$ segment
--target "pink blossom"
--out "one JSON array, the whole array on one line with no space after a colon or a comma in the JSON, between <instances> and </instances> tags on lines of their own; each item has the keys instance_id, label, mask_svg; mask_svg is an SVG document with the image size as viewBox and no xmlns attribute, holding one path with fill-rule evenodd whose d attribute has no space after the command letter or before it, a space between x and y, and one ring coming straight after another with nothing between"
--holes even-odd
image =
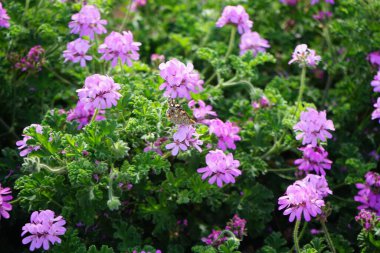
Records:
<instances>
[{"instance_id":1,"label":"pink blossom","mask_svg":"<svg viewBox=\"0 0 380 253\"><path fill-rule=\"evenodd\" d=\"M165 88L164 96L174 98L183 98L190 99L190 92L197 93L203 90L203 80L200 80L198 73L194 71L194 67L190 62L186 65L176 59L173 59L165 63L161 63L159 66L160 71L160 75L165 81L159 88L163 91Z\"/></svg>"},{"instance_id":2,"label":"pink blossom","mask_svg":"<svg viewBox=\"0 0 380 253\"><path fill-rule=\"evenodd\" d=\"M326 169L330 170L331 168L332 161L328 159L328 153L322 146L318 146L314 147L310 144L304 147L298 149L302 151L303 151L303 156L301 159L297 159L295 162L296 165L298 165L299 170L302 170L306 172L311 172L315 171L315 173L319 174L324 175L326 174L325 169Z\"/></svg>"},{"instance_id":3,"label":"pink blossom","mask_svg":"<svg viewBox=\"0 0 380 253\"><path fill-rule=\"evenodd\" d=\"M141 43L133 41L133 35L131 31L123 32L122 33L116 32L111 32L105 39L104 43L99 46L98 53L103 54L101 58L107 61L111 61L112 68L118 64L118 60L119 58L122 64L127 63L128 66L132 66L132 60L137 61L139 58L139 53L138 53Z\"/></svg>"},{"instance_id":4,"label":"pink blossom","mask_svg":"<svg viewBox=\"0 0 380 253\"><path fill-rule=\"evenodd\" d=\"M319 0L311 0L311 5L315 5L315 4L319 3ZM334 0L325 0L326 3L335 4Z\"/></svg>"},{"instance_id":5,"label":"pink blossom","mask_svg":"<svg viewBox=\"0 0 380 253\"><path fill-rule=\"evenodd\" d=\"M295 6L298 2L298 0L280 0L281 3L291 6Z\"/></svg>"},{"instance_id":6,"label":"pink blossom","mask_svg":"<svg viewBox=\"0 0 380 253\"><path fill-rule=\"evenodd\" d=\"M37 134L41 134L43 133L42 126L38 124L31 124L31 125L23 129L24 134L22 135L23 137L23 139L16 142L16 146L17 144L19 151L20 149L20 156L23 157L34 151L36 151L40 149L41 147L38 145L31 145L27 143L29 140L33 139L32 137L27 134L25 134L29 129L34 128L34 130Z\"/></svg>"},{"instance_id":7,"label":"pink blossom","mask_svg":"<svg viewBox=\"0 0 380 253\"><path fill-rule=\"evenodd\" d=\"M380 220L380 217L377 216L376 213L362 209L359 213L355 218L355 220L361 224L364 228L365 230L369 231L376 227Z\"/></svg>"},{"instance_id":8,"label":"pink blossom","mask_svg":"<svg viewBox=\"0 0 380 253\"><path fill-rule=\"evenodd\" d=\"M103 109L110 108L117 105L117 102L122 95L117 91L120 90L120 85L114 82L113 78L103 75L96 74L90 76L86 78L84 86L82 89L78 89L77 91L80 101L85 104L84 108L87 110L94 108Z\"/></svg>"},{"instance_id":9,"label":"pink blossom","mask_svg":"<svg viewBox=\"0 0 380 253\"><path fill-rule=\"evenodd\" d=\"M359 189L359 190L358 194L353 199L361 204L358 207L359 210L365 209L375 211L379 216L380 214L380 176L378 173L370 171L365 176L365 183L357 183L355 188Z\"/></svg>"},{"instance_id":10,"label":"pink blossom","mask_svg":"<svg viewBox=\"0 0 380 253\"><path fill-rule=\"evenodd\" d=\"M328 11L319 11L317 14L313 15L313 18L316 20L321 21L329 18L332 17L332 13Z\"/></svg>"},{"instance_id":11,"label":"pink blossom","mask_svg":"<svg viewBox=\"0 0 380 253\"><path fill-rule=\"evenodd\" d=\"M371 82L371 86L374 87L374 92L380 92L380 69L375 76L373 81Z\"/></svg>"},{"instance_id":12,"label":"pink blossom","mask_svg":"<svg viewBox=\"0 0 380 253\"><path fill-rule=\"evenodd\" d=\"M228 148L231 149L236 149L235 141L239 141L242 139L238 135L240 128L232 123L228 121L224 123L224 122L219 119L214 119L209 121L209 133L211 134L215 134L218 138L219 139L218 144L218 148L225 150Z\"/></svg>"},{"instance_id":13,"label":"pink blossom","mask_svg":"<svg viewBox=\"0 0 380 253\"><path fill-rule=\"evenodd\" d=\"M151 57L151 61L154 62L160 62L160 63L165 61L165 57L164 55L156 54L152 54Z\"/></svg>"},{"instance_id":14,"label":"pink blossom","mask_svg":"<svg viewBox=\"0 0 380 253\"><path fill-rule=\"evenodd\" d=\"M217 114L216 112L211 109L213 109L211 105L206 105L206 103L205 102L201 100L195 101L196 100L191 100L188 104L189 108L191 108L193 112L193 116L200 122L205 124L209 121L205 120L208 115L213 116L217 116Z\"/></svg>"},{"instance_id":15,"label":"pink blossom","mask_svg":"<svg viewBox=\"0 0 380 253\"><path fill-rule=\"evenodd\" d=\"M88 41L80 38L77 39L67 44L67 48L68 49L63 52L64 59L65 57L65 62L70 61L75 63L80 62L81 67L85 67L86 65L86 61L88 61L92 60L92 56L86 55L87 52L91 46Z\"/></svg>"},{"instance_id":16,"label":"pink blossom","mask_svg":"<svg viewBox=\"0 0 380 253\"><path fill-rule=\"evenodd\" d=\"M50 247L50 242L53 246L56 243L61 243L59 236L64 235L67 229L63 227L66 223L62 216L55 217L55 213L50 210L42 210L33 212L30 219L30 223L25 224L22 229L23 231L21 235L22 236L26 235L27 233L31 234L22 239L22 243L25 244L31 243L30 246L30 251L43 247L44 250L48 250Z\"/></svg>"},{"instance_id":17,"label":"pink blossom","mask_svg":"<svg viewBox=\"0 0 380 253\"><path fill-rule=\"evenodd\" d=\"M73 20L69 24L69 28L71 28L71 33L78 34L82 37L83 36L88 36L92 39L94 39L94 34L103 34L107 32L103 25L107 24L107 20L101 20L100 13L96 6L92 5L86 5L82 7L79 13L74 14L71 18Z\"/></svg>"},{"instance_id":18,"label":"pink blossom","mask_svg":"<svg viewBox=\"0 0 380 253\"><path fill-rule=\"evenodd\" d=\"M155 142L151 143L149 142L146 147L145 147L143 151L146 152L152 151L155 152L161 156L164 154L160 148L160 146L168 139L165 137L160 137L162 138L158 138Z\"/></svg>"},{"instance_id":19,"label":"pink blossom","mask_svg":"<svg viewBox=\"0 0 380 253\"><path fill-rule=\"evenodd\" d=\"M374 120L376 119L380 119L380 97L379 97L374 105L375 109L372 113L371 115L371 119ZM379 121L380 123L380 120Z\"/></svg>"},{"instance_id":20,"label":"pink blossom","mask_svg":"<svg viewBox=\"0 0 380 253\"><path fill-rule=\"evenodd\" d=\"M8 28L10 27L10 23L9 22L10 18L7 13L6 9L2 7L2 3L0 1L0 27Z\"/></svg>"},{"instance_id":21,"label":"pink blossom","mask_svg":"<svg viewBox=\"0 0 380 253\"><path fill-rule=\"evenodd\" d=\"M145 6L147 4L147 0L132 0L131 9L131 11L136 11L138 7Z\"/></svg>"},{"instance_id":22,"label":"pink blossom","mask_svg":"<svg viewBox=\"0 0 380 253\"><path fill-rule=\"evenodd\" d=\"M268 49L270 46L267 40L263 39L257 32L249 32L251 31L244 33L241 37L240 46L239 44L240 50L240 55L244 55L247 51L251 51L254 56L256 56L258 52L265 52L267 47Z\"/></svg>"},{"instance_id":23,"label":"pink blossom","mask_svg":"<svg viewBox=\"0 0 380 253\"><path fill-rule=\"evenodd\" d=\"M232 183L233 185L235 182L235 177L241 175L241 171L237 168L240 166L240 162L238 160L234 160L232 154L225 154L222 150L218 150L213 151L209 151L209 152L206 156L206 161L207 167L200 168L196 171L202 175L202 181L209 177L208 184L212 184L216 183L218 187L222 187L224 182L226 184Z\"/></svg>"},{"instance_id":24,"label":"pink blossom","mask_svg":"<svg viewBox=\"0 0 380 253\"><path fill-rule=\"evenodd\" d=\"M246 32L249 32L253 25L253 21L249 20L249 16L247 12L245 10L243 6L239 5L237 6L226 6L223 11L221 16L218 20L216 24L216 26L220 28L221 27L225 26L227 24L232 24L236 25L239 33L242 34Z\"/></svg>"},{"instance_id":25,"label":"pink blossom","mask_svg":"<svg viewBox=\"0 0 380 253\"><path fill-rule=\"evenodd\" d=\"M9 187L3 188L0 183L0 221L2 216L3 218L8 219L9 219L10 216L9 211L13 210L12 209L12 205L8 202L13 199L12 195L11 194L11 190Z\"/></svg>"},{"instance_id":26,"label":"pink blossom","mask_svg":"<svg viewBox=\"0 0 380 253\"><path fill-rule=\"evenodd\" d=\"M190 125L180 125L178 128L177 132L173 134L173 141L175 142L166 145L165 148L169 150L173 150L171 152L173 156L179 155L178 154L180 150L185 151L189 148L187 147L192 147L196 148L199 152L202 152L202 150L199 146L203 144L203 141L199 140L199 136L196 132L195 128Z\"/></svg>"},{"instance_id":27,"label":"pink blossom","mask_svg":"<svg viewBox=\"0 0 380 253\"><path fill-rule=\"evenodd\" d=\"M67 117L67 121L75 121L79 123L78 129L81 129L90 122L94 114L95 110L94 108L86 108L84 103L80 101L79 100L75 108L70 110L68 113ZM102 110L99 110L97 115L95 119L97 121L105 120L106 119L104 115L106 111Z\"/></svg>"},{"instance_id":28,"label":"pink blossom","mask_svg":"<svg viewBox=\"0 0 380 253\"><path fill-rule=\"evenodd\" d=\"M318 140L325 142L328 138L329 139L333 137L329 131L335 131L334 125L331 120L327 120L326 115L326 111L319 112L312 108L307 108L307 111L302 112L301 115L300 120L293 128L297 133L296 137L297 141L302 139L302 145L310 144L315 147L318 143Z\"/></svg>"},{"instance_id":29,"label":"pink blossom","mask_svg":"<svg viewBox=\"0 0 380 253\"><path fill-rule=\"evenodd\" d=\"M317 53L313 50L307 48L309 47L305 44L301 44L296 47L292 55L292 59L289 62L290 65L294 62L298 62L301 66L307 66L314 67L321 61L321 57L318 55L315 54Z\"/></svg>"},{"instance_id":30,"label":"pink blossom","mask_svg":"<svg viewBox=\"0 0 380 253\"><path fill-rule=\"evenodd\" d=\"M29 70L32 71L41 71L42 67L44 63L44 57L45 51L42 46L38 45L36 45L30 49L26 57L21 58L20 61L15 64L15 68L20 70L24 72Z\"/></svg>"},{"instance_id":31,"label":"pink blossom","mask_svg":"<svg viewBox=\"0 0 380 253\"><path fill-rule=\"evenodd\" d=\"M367 60L373 65L379 67L380 65L380 51L376 51L369 53L367 57Z\"/></svg>"}]
</instances>

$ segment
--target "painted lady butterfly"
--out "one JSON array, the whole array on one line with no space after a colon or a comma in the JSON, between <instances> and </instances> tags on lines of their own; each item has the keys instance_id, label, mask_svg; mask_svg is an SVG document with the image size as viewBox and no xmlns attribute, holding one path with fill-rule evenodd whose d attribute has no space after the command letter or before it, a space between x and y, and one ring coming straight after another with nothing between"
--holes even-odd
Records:
<instances>
[{"instance_id":1,"label":"painted lady butterfly","mask_svg":"<svg viewBox=\"0 0 380 253\"><path fill-rule=\"evenodd\" d=\"M187 113L181 106L180 104L176 103L175 99L170 98L169 97L168 102L169 107L166 113L167 118L173 123L175 124L182 125L191 125L196 123Z\"/></svg>"}]
</instances>

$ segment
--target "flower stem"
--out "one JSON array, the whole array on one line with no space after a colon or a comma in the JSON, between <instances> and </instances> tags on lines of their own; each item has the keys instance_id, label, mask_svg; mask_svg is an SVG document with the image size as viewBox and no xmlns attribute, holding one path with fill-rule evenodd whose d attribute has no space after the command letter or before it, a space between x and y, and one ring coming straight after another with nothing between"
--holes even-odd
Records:
<instances>
[{"instance_id":1,"label":"flower stem","mask_svg":"<svg viewBox=\"0 0 380 253\"><path fill-rule=\"evenodd\" d=\"M336 253L336 251L333 243L329 233L327 227L325 223L326 222L321 220L321 224L323 229L326 240L330 249L332 253Z\"/></svg>"},{"instance_id":2,"label":"flower stem","mask_svg":"<svg viewBox=\"0 0 380 253\"><path fill-rule=\"evenodd\" d=\"M98 114L99 110L100 109L96 108L94 113L89 124L93 123L95 120Z\"/></svg>"},{"instance_id":3,"label":"flower stem","mask_svg":"<svg viewBox=\"0 0 380 253\"><path fill-rule=\"evenodd\" d=\"M300 250L299 242L298 231L299 233L300 220L297 219L295 224L293 234L294 246L295 248L297 253L298 253L302 252Z\"/></svg>"},{"instance_id":4,"label":"flower stem","mask_svg":"<svg viewBox=\"0 0 380 253\"><path fill-rule=\"evenodd\" d=\"M231 53L233 49L234 45L236 32L236 28L234 27L232 27L231 30L229 44L228 49L225 56L225 59L229 58L228 57Z\"/></svg>"},{"instance_id":5,"label":"flower stem","mask_svg":"<svg viewBox=\"0 0 380 253\"><path fill-rule=\"evenodd\" d=\"M297 114L297 113L300 108L300 104L301 106L304 91L305 87L306 70L306 66L303 66L302 68L300 80L300 86L297 100L296 105L297 106L295 114Z\"/></svg>"}]
</instances>

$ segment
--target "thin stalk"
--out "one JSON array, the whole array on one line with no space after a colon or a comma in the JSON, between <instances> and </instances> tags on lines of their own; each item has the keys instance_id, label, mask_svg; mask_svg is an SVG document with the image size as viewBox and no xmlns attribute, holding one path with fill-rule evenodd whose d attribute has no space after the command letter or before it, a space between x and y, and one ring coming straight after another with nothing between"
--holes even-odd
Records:
<instances>
[{"instance_id":1,"label":"thin stalk","mask_svg":"<svg viewBox=\"0 0 380 253\"><path fill-rule=\"evenodd\" d=\"M301 240L307 227L308 223L309 222L305 222L302 228L298 238L299 242ZM295 251L294 250L294 244L290 251L291 252Z\"/></svg>"},{"instance_id":2,"label":"thin stalk","mask_svg":"<svg viewBox=\"0 0 380 253\"><path fill-rule=\"evenodd\" d=\"M234 45L236 32L236 28L233 26L232 25L231 30L229 44L228 49L225 56L225 59L229 58L228 57L231 53L233 49Z\"/></svg>"},{"instance_id":3,"label":"thin stalk","mask_svg":"<svg viewBox=\"0 0 380 253\"><path fill-rule=\"evenodd\" d=\"M295 225L293 233L294 247L295 248L297 253L298 253L302 252L300 250L299 242L298 231L299 233L300 220L297 219Z\"/></svg>"},{"instance_id":4,"label":"thin stalk","mask_svg":"<svg viewBox=\"0 0 380 253\"><path fill-rule=\"evenodd\" d=\"M127 11L126 15L125 16L120 27L119 31L120 31L121 33L124 28L126 22L129 16L132 3L132 0L130 0L128 4Z\"/></svg>"},{"instance_id":5,"label":"thin stalk","mask_svg":"<svg viewBox=\"0 0 380 253\"><path fill-rule=\"evenodd\" d=\"M333 243L329 233L327 227L325 223L326 222L321 220L321 224L323 229L326 240L330 249L332 253L336 253L336 251Z\"/></svg>"},{"instance_id":6,"label":"thin stalk","mask_svg":"<svg viewBox=\"0 0 380 253\"><path fill-rule=\"evenodd\" d=\"M306 70L306 66L303 66L302 68L300 80L300 85L299 92L296 104L296 110L295 115L296 115L299 109L302 102L303 95L305 87Z\"/></svg>"},{"instance_id":7,"label":"thin stalk","mask_svg":"<svg viewBox=\"0 0 380 253\"><path fill-rule=\"evenodd\" d=\"M94 113L89 124L93 123L95 120L98 114L99 110L100 109L96 108Z\"/></svg>"},{"instance_id":8,"label":"thin stalk","mask_svg":"<svg viewBox=\"0 0 380 253\"><path fill-rule=\"evenodd\" d=\"M268 172L284 172L293 171L296 169L294 168L280 168L278 169L267 169Z\"/></svg>"}]
</instances>

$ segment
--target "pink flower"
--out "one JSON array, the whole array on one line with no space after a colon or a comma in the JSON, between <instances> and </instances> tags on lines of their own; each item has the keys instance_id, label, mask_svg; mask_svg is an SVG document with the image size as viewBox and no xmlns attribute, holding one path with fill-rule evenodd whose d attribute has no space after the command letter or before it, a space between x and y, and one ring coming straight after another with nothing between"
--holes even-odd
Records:
<instances>
[{"instance_id":1,"label":"pink flower","mask_svg":"<svg viewBox=\"0 0 380 253\"><path fill-rule=\"evenodd\" d=\"M376 52L372 52L368 54L367 59L372 65L379 67L380 65L380 51L374 51Z\"/></svg>"},{"instance_id":2,"label":"pink flower","mask_svg":"<svg viewBox=\"0 0 380 253\"><path fill-rule=\"evenodd\" d=\"M94 114L95 110L94 108L86 108L84 103L80 101L79 100L75 108L70 110L68 113L67 117L67 121L75 121L79 123L78 129L81 129L90 122ZM106 119L104 115L106 111L102 110L99 110L97 115L95 119L97 121L105 120Z\"/></svg>"},{"instance_id":3,"label":"pink flower","mask_svg":"<svg viewBox=\"0 0 380 253\"><path fill-rule=\"evenodd\" d=\"M232 123L228 121L224 123L224 122L219 119L214 119L209 121L209 132L210 134L214 133L219 139L218 144L218 148L225 150L228 148L231 149L236 149L235 141L240 141L241 139L238 135L240 128Z\"/></svg>"},{"instance_id":4,"label":"pink flower","mask_svg":"<svg viewBox=\"0 0 380 253\"><path fill-rule=\"evenodd\" d=\"M301 113L300 121L292 128L298 132L296 136L297 141L302 139L302 145L310 144L315 147L318 143L318 140L325 142L328 138L329 139L333 137L329 131L335 131L334 125L332 121L326 119L326 111L319 112L312 108L307 108L307 111Z\"/></svg>"},{"instance_id":5,"label":"pink flower","mask_svg":"<svg viewBox=\"0 0 380 253\"><path fill-rule=\"evenodd\" d=\"M311 0L311 5L315 5L315 4L319 3L319 0ZM334 4L335 3L334 0L325 0L326 3Z\"/></svg>"},{"instance_id":6,"label":"pink flower","mask_svg":"<svg viewBox=\"0 0 380 253\"><path fill-rule=\"evenodd\" d=\"M249 20L249 16L245 10L243 6L239 5L237 6L226 6L223 11L221 16L218 20L216 24L216 26L220 28L221 27L225 26L227 24L232 24L236 25L239 33L242 34L246 32L249 32L252 26L253 26L253 21Z\"/></svg>"},{"instance_id":7,"label":"pink flower","mask_svg":"<svg viewBox=\"0 0 380 253\"><path fill-rule=\"evenodd\" d=\"M32 137L26 134L23 134L23 139L16 142L16 146L17 144L19 151L20 149L20 156L23 157L34 151L36 151L40 149L41 147L38 145L31 145L27 143L29 139L30 140L33 139ZM31 125L25 128L24 129L23 131L24 133L28 131L29 129L34 128L34 130L37 134L41 134L43 133L42 126L38 124L31 124Z\"/></svg>"},{"instance_id":8,"label":"pink flower","mask_svg":"<svg viewBox=\"0 0 380 253\"><path fill-rule=\"evenodd\" d=\"M154 62L164 62L165 58L165 57L164 55L156 54L152 54L151 57L151 61Z\"/></svg>"},{"instance_id":9,"label":"pink flower","mask_svg":"<svg viewBox=\"0 0 380 253\"><path fill-rule=\"evenodd\" d=\"M263 39L257 32L249 32L251 31L244 33L241 37L240 46L239 44L240 50L240 55L244 55L247 51L251 51L254 56L256 56L258 52L265 52L267 47L268 49L270 46L267 40Z\"/></svg>"},{"instance_id":10,"label":"pink flower","mask_svg":"<svg viewBox=\"0 0 380 253\"><path fill-rule=\"evenodd\" d=\"M246 225L247 221L246 220L241 218L236 214L235 214L232 219L228 222L226 228L225 226L225 230L229 230L230 231L239 239L243 239L243 236L246 235Z\"/></svg>"},{"instance_id":11,"label":"pink flower","mask_svg":"<svg viewBox=\"0 0 380 253\"><path fill-rule=\"evenodd\" d=\"M375 109L372 113L371 115L371 119L374 120L376 119L380 119L380 97L379 97L374 105ZM380 123L380 120L379 121Z\"/></svg>"},{"instance_id":12,"label":"pink flower","mask_svg":"<svg viewBox=\"0 0 380 253\"><path fill-rule=\"evenodd\" d=\"M159 87L160 91L165 89L164 96L174 98L183 98L190 99L190 92L198 93L203 90L203 80L200 80L198 73L194 71L194 67L190 62L186 65L176 59L173 59L165 63L161 63L159 66L160 72L160 76L166 81Z\"/></svg>"},{"instance_id":13,"label":"pink flower","mask_svg":"<svg viewBox=\"0 0 380 253\"><path fill-rule=\"evenodd\" d=\"M207 167L200 168L196 171L202 175L202 181L209 177L208 183L213 185L216 181L217 187L222 187L224 182L226 184L235 183L235 177L241 175L241 171L237 168L240 166L240 162L238 160L234 160L232 154L226 154L221 150L216 150L214 151L210 151L206 156L206 161Z\"/></svg>"},{"instance_id":14,"label":"pink flower","mask_svg":"<svg viewBox=\"0 0 380 253\"><path fill-rule=\"evenodd\" d=\"M92 56L86 55L87 52L91 46L88 41L80 38L77 39L67 44L67 48L68 49L63 52L64 59L65 57L65 62L70 61L75 63L80 62L81 67L85 67L86 65L86 61L88 61L92 60Z\"/></svg>"},{"instance_id":15,"label":"pink flower","mask_svg":"<svg viewBox=\"0 0 380 253\"><path fill-rule=\"evenodd\" d=\"M94 108L103 109L110 108L117 105L117 102L122 95L117 91L120 90L120 85L114 82L113 78L103 75L96 74L90 76L86 78L84 86L82 89L78 89L77 91L80 101L85 104L84 108L87 110Z\"/></svg>"},{"instance_id":16,"label":"pink flower","mask_svg":"<svg viewBox=\"0 0 380 253\"><path fill-rule=\"evenodd\" d=\"M132 0L131 11L136 11L138 7L143 6L145 6L147 4L147 0Z\"/></svg>"},{"instance_id":17,"label":"pink flower","mask_svg":"<svg viewBox=\"0 0 380 253\"><path fill-rule=\"evenodd\" d=\"M206 103L205 102L201 100L195 101L196 100L191 100L188 104L189 108L191 108L193 112L193 116L199 121L203 123L208 123L205 120L208 115L213 116L217 116L217 114L216 112L211 109L213 109L211 105L206 105Z\"/></svg>"},{"instance_id":18,"label":"pink flower","mask_svg":"<svg viewBox=\"0 0 380 253\"><path fill-rule=\"evenodd\" d=\"M287 5L294 6L298 3L298 0L280 0L280 2Z\"/></svg>"},{"instance_id":19,"label":"pink flower","mask_svg":"<svg viewBox=\"0 0 380 253\"><path fill-rule=\"evenodd\" d=\"M203 141L199 140L199 135L196 133L195 128L190 125L180 125L178 128L177 132L173 135L173 141L175 142L166 145L165 148L169 150L173 150L171 152L173 156L176 156L179 152L180 150L185 151L189 148L187 147L192 147L196 148L199 152L202 152L202 150L199 146L203 144Z\"/></svg>"},{"instance_id":20,"label":"pink flower","mask_svg":"<svg viewBox=\"0 0 380 253\"><path fill-rule=\"evenodd\" d=\"M146 152L152 151L155 152L161 156L163 155L163 153L160 148L160 146L168 139L165 137L160 137L162 138L158 138L155 142L151 143L148 143L148 144L144 149L143 151Z\"/></svg>"},{"instance_id":21,"label":"pink flower","mask_svg":"<svg viewBox=\"0 0 380 253\"><path fill-rule=\"evenodd\" d=\"M228 238L224 236L219 238L220 235L222 231L213 229L211 233L207 237L203 237L201 240L207 245L211 245L215 247L217 247L224 243Z\"/></svg>"},{"instance_id":22,"label":"pink flower","mask_svg":"<svg viewBox=\"0 0 380 253\"><path fill-rule=\"evenodd\" d=\"M313 15L313 18L316 20L321 21L329 18L332 17L332 13L328 11L319 11L317 14Z\"/></svg>"},{"instance_id":23,"label":"pink flower","mask_svg":"<svg viewBox=\"0 0 380 253\"><path fill-rule=\"evenodd\" d=\"M9 22L10 18L7 13L6 9L2 7L2 3L0 1L0 27L8 28L10 27L10 23Z\"/></svg>"},{"instance_id":24,"label":"pink flower","mask_svg":"<svg viewBox=\"0 0 380 253\"><path fill-rule=\"evenodd\" d=\"M320 176L309 174L306 178L297 181L288 187L284 196L280 197L278 201L279 206L279 210L285 209L284 211L284 215L290 215L288 220L292 223L295 219L302 220L302 214L306 221L310 221L311 217L315 217L323 212L321 208L325 205L323 198L332 193L328 186L327 182L325 178Z\"/></svg>"},{"instance_id":25,"label":"pink flower","mask_svg":"<svg viewBox=\"0 0 380 253\"><path fill-rule=\"evenodd\" d=\"M371 82L371 86L374 87L374 92L380 92L380 69L375 76L373 81Z\"/></svg>"},{"instance_id":26,"label":"pink flower","mask_svg":"<svg viewBox=\"0 0 380 253\"><path fill-rule=\"evenodd\" d=\"M376 227L380 220L380 218L374 212L365 210L366 209L362 209L359 213L355 218L355 220L361 224L364 228L365 230L369 231L375 227Z\"/></svg>"},{"instance_id":27,"label":"pink flower","mask_svg":"<svg viewBox=\"0 0 380 253\"><path fill-rule=\"evenodd\" d=\"M302 170L306 172L311 172L316 171L314 172L318 174L325 175L326 174L324 170L326 169L330 170L331 168L332 161L327 158L328 157L328 153L322 146L318 146L314 147L310 144L305 147L299 148L299 150L303 151L303 156L302 158L295 161L295 165L298 165L299 170Z\"/></svg>"},{"instance_id":28,"label":"pink flower","mask_svg":"<svg viewBox=\"0 0 380 253\"><path fill-rule=\"evenodd\" d=\"M103 54L101 58L107 61L112 61L111 65L114 67L118 64L118 59L120 59L122 64L127 63L128 66L132 66L132 60L136 61L139 59L139 55L138 51L141 44L140 42L133 42L133 35L131 31L123 32L122 34L118 32L111 32L105 39L104 43L99 46L98 53Z\"/></svg>"},{"instance_id":29,"label":"pink flower","mask_svg":"<svg viewBox=\"0 0 380 253\"><path fill-rule=\"evenodd\" d=\"M370 171L365 176L366 180L364 184L362 183L357 183L355 188L359 189L359 190L358 194L353 199L361 204L358 208L359 210L364 209L376 211L377 215L380 215L380 176L378 173Z\"/></svg>"},{"instance_id":30,"label":"pink flower","mask_svg":"<svg viewBox=\"0 0 380 253\"><path fill-rule=\"evenodd\" d=\"M30 70L31 71L41 71L42 67L44 63L44 58L45 50L40 45L36 45L30 49L26 57L21 58L19 62L15 64L15 68L24 71Z\"/></svg>"},{"instance_id":31,"label":"pink flower","mask_svg":"<svg viewBox=\"0 0 380 253\"><path fill-rule=\"evenodd\" d=\"M314 67L321 61L321 57L318 55L315 54L317 53L313 50L307 48L309 47L305 44L301 44L296 47L292 55L292 59L289 62L290 65L294 62L298 62L301 66L307 66Z\"/></svg>"},{"instance_id":32,"label":"pink flower","mask_svg":"<svg viewBox=\"0 0 380 253\"><path fill-rule=\"evenodd\" d=\"M86 5L82 7L79 13L75 14L71 17L72 21L69 24L69 28L71 28L71 33L78 34L82 37L83 36L88 36L92 39L94 39L94 34L102 34L107 32L103 25L107 24L107 20L101 20L100 13L96 6L90 5Z\"/></svg>"},{"instance_id":33,"label":"pink flower","mask_svg":"<svg viewBox=\"0 0 380 253\"><path fill-rule=\"evenodd\" d=\"M12 209L12 205L8 202L14 198L9 194L11 194L11 190L9 187L3 188L0 183L0 221L2 216L3 218L8 219L9 219L10 216L9 211L13 210Z\"/></svg>"},{"instance_id":34,"label":"pink flower","mask_svg":"<svg viewBox=\"0 0 380 253\"><path fill-rule=\"evenodd\" d=\"M30 223L25 224L22 229L23 231L21 235L22 236L26 235L27 233L31 234L22 239L22 243L25 244L31 243L30 246L30 251L43 247L44 250L48 250L50 247L50 242L53 246L56 243L61 243L59 236L64 235L67 229L63 227L66 223L62 216L55 217L55 213L50 210L42 210L33 212L30 219Z\"/></svg>"}]
</instances>

